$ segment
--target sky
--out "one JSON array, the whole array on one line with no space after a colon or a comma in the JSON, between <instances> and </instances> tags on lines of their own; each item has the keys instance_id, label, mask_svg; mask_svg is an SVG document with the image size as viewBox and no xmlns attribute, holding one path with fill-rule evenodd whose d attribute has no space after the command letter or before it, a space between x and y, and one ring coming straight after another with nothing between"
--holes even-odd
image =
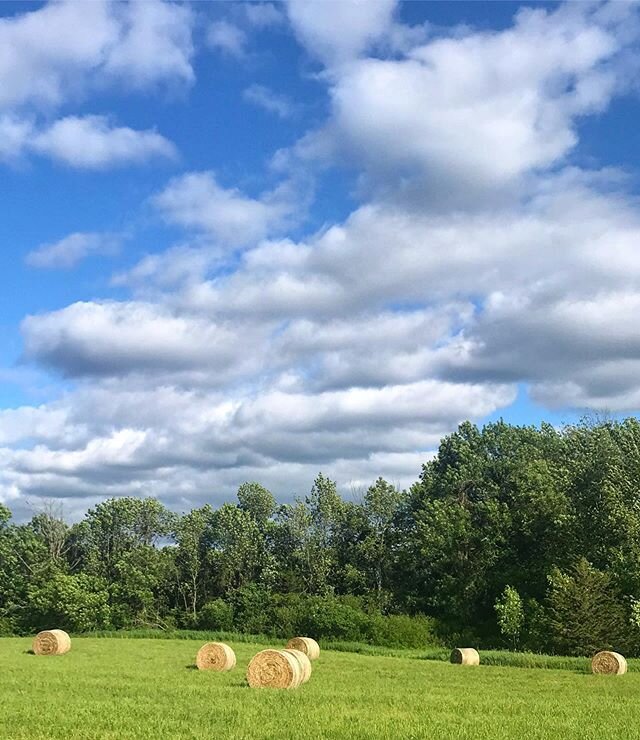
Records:
<instances>
[{"instance_id":1,"label":"sky","mask_svg":"<svg viewBox=\"0 0 640 740\"><path fill-rule=\"evenodd\" d=\"M241 481L258 480L285 502L308 491L319 470L336 480L344 495L356 495L380 475L402 487L412 484L445 435L463 421L570 424L586 412L630 416L640 409L640 99L640 3L395 2L391 0L183 3L148 0L130 3L94 2L0 3L0 499L23 519L53 498L71 519L107 496L155 496L176 511L232 499Z\"/></svg>"}]
</instances>

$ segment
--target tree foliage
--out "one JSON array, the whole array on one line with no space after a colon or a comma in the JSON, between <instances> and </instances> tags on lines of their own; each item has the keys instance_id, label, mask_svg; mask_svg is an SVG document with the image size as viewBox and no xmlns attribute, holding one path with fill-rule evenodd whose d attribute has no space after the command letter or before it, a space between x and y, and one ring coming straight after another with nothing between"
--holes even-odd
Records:
<instances>
[{"instance_id":1,"label":"tree foliage","mask_svg":"<svg viewBox=\"0 0 640 740\"><path fill-rule=\"evenodd\" d=\"M608 646L638 654L640 648L640 425L637 419L581 423L564 428L515 426L499 421L480 429L467 422L446 438L408 491L402 491L379 477L358 500L343 500L331 478L319 473L307 494L279 505L271 492L255 481L241 484L236 503L208 504L177 516L155 499L122 498L106 500L91 509L81 521L69 525L55 505L45 505L28 523L15 523L8 508L0 503L0 633L27 632L52 622L76 631L107 627L196 627L280 633L308 631L318 635L406 645L434 639L471 641L482 646L498 646L504 641L530 649L585 655Z\"/></svg>"}]
</instances>

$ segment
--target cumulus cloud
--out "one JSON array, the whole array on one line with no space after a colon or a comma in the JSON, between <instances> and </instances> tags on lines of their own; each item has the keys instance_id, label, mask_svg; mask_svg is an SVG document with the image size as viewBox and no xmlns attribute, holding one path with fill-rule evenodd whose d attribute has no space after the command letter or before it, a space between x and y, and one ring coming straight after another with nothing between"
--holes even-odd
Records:
<instances>
[{"instance_id":1,"label":"cumulus cloud","mask_svg":"<svg viewBox=\"0 0 640 740\"><path fill-rule=\"evenodd\" d=\"M220 185L213 172L193 172L173 179L164 190L154 198L155 205L169 222L208 233L221 242L234 247L257 241L271 233L279 231L289 223L299 204L299 194L293 193L290 183L285 183L276 189L257 198L249 197L236 188L225 188Z\"/></svg>"},{"instance_id":2,"label":"cumulus cloud","mask_svg":"<svg viewBox=\"0 0 640 740\"><path fill-rule=\"evenodd\" d=\"M55 242L43 244L26 255L25 261L30 266L39 268L56 269L70 269L86 258L92 255L113 255L120 249L121 237L111 234L75 232Z\"/></svg>"},{"instance_id":3,"label":"cumulus cloud","mask_svg":"<svg viewBox=\"0 0 640 740\"><path fill-rule=\"evenodd\" d=\"M22 155L30 140L33 130L33 126L31 122L10 114L0 115L0 161L17 161Z\"/></svg>"},{"instance_id":4,"label":"cumulus cloud","mask_svg":"<svg viewBox=\"0 0 640 740\"><path fill-rule=\"evenodd\" d=\"M0 161L17 162L27 154L35 154L53 159L67 166L80 169L97 170L132 164L142 164L153 158L174 160L177 156L175 145L154 130L139 130L115 125L105 116L92 115L64 117L49 125L37 125L33 120L7 115L0 117L0 133L3 137L0 147Z\"/></svg>"},{"instance_id":5,"label":"cumulus cloud","mask_svg":"<svg viewBox=\"0 0 640 740\"><path fill-rule=\"evenodd\" d=\"M88 4L74 0L63 0L32 11L0 19L0 109L27 104L50 107L57 106L95 84L104 84L116 78L137 86L177 80L190 81L194 78L190 62L193 51L191 39L192 15L184 6L152 0L148 2L121 4L97 0Z\"/></svg>"},{"instance_id":6,"label":"cumulus cloud","mask_svg":"<svg viewBox=\"0 0 640 740\"><path fill-rule=\"evenodd\" d=\"M274 91L265 86L257 84L253 84L244 90L243 94L243 98L247 101L283 119L289 118L295 115L297 108L295 103L285 95L275 93Z\"/></svg>"},{"instance_id":7,"label":"cumulus cloud","mask_svg":"<svg viewBox=\"0 0 640 740\"><path fill-rule=\"evenodd\" d=\"M143 88L163 82L193 83L195 77L191 62L194 51L192 40L192 29L194 21L192 10L184 4L144 0L144 2L132 2L115 6L114 13L120 24L120 35L118 41L109 51L104 64L105 75L124 81L132 86Z\"/></svg>"},{"instance_id":8,"label":"cumulus cloud","mask_svg":"<svg viewBox=\"0 0 640 740\"><path fill-rule=\"evenodd\" d=\"M164 137L153 130L140 131L125 127L113 126L105 116L90 116L70 116L60 119L31 139L29 147L39 154L48 156L70 166L85 169L100 169L127 164L139 164L155 157L173 159L177 154L174 145Z\"/></svg>"},{"instance_id":9,"label":"cumulus cloud","mask_svg":"<svg viewBox=\"0 0 640 740\"><path fill-rule=\"evenodd\" d=\"M571 164L581 117L602 111L626 83L628 57L637 39L635 7L580 5L520 10L509 29L492 32L464 28L424 39L425 29L400 31L391 3L344 3L334 14L320 13L314 4L292 2L287 9L297 37L328 69L321 77L332 103L328 121L278 158L285 179L281 186L255 196L221 184L214 172L191 172L172 180L152 201L164 220L185 230L183 241L164 252L149 254L114 280L132 292L127 300L81 302L23 320L24 360L74 380L73 389L46 405L0 412L0 498L55 496L89 502L104 495L155 494L177 509L229 494L244 478L259 479L283 497L305 490L319 468L336 477L344 490L382 474L403 485L412 481L440 438L464 418L480 419L513 402L518 384L526 384L533 398L552 407L580 406L632 410L640 405L640 333L632 319L640 306L640 210L617 172L587 171ZM360 203L346 217L299 238L289 227L301 220L306 202L293 171L344 159L358 167Z\"/></svg>"},{"instance_id":10,"label":"cumulus cloud","mask_svg":"<svg viewBox=\"0 0 640 740\"><path fill-rule=\"evenodd\" d=\"M334 3L328 8L326 4L309 2L305 0L288 0L287 11L295 33L304 47L326 65L330 66L342 64L355 58L390 29L396 0L345 0L339 3Z\"/></svg>"},{"instance_id":11,"label":"cumulus cloud","mask_svg":"<svg viewBox=\"0 0 640 740\"><path fill-rule=\"evenodd\" d=\"M439 208L473 204L512 196L523 177L562 162L578 142L576 128L579 117L604 109L619 86L628 84L614 62L629 41L616 24L594 14L594 5L569 5L552 12L541 9L519 10L512 28L499 32L468 32L449 38L436 38L409 51L403 59L360 59L339 71L331 88L334 113L331 126L339 146L365 168L369 182L389 195L400 182L417 184ZM631 23L636 9L628 8Z\"/></svg>"},{"instance_id":12,"label":"cumulus cloud","mask_svg":"<svg viewBox=\"0 0 640 740\"><path fill-rule=\"evenodd\" d=\"M189 85L194 78L191 60L194 51L191 38L193 19L191 11L182 5L154 0L147 2L115 3L98 0L87 4L74 0L62 0L37 9L0 19L0 160L15 161L28 152L38 152L80 168L101 168L114 163L141 162L152 156L172 157L175 153L173 145L155 131L137 131L128 127L114 127L102 116L67 116L51 123L54 114L62 105L82 100L92 91L115 87L124 91L147 89L161 85Z\"/></svg>"},{"instance_id":13,"label":"cumulus cloud","mask_svg":"<svg viewBox=\"0 0 640 740\"><path fill-rule=\"evenodd\" d=\"M39 316L30 316L24 319L22 326L25 337L25 359L36 359L45 364L58 369L70 377L81 376L126 375L132 373L155 373L197 371L207 375L209 382L214 383L219 374L232 368L239 375L244 362L253 367L251 355L247 355L240 344L237 329L222 322L214 323L198 317L178 316L157 305L141 303L96 303L87 302L73 304L64 309ZM257 332L245 325L243 331L246 341L257 340Z\"/></svg>"},{"instance_id":14,"label":"cumulus cloud","mask_svg":"<svg viewBox=\"0 0 640 740\"><path fill-rule=\"evenodd\" d=\"M444 430L471 412L481 414L513 398L512 390L499 385L492 389L430 381L407 386L347 392L329 392L311 396L274 390L257 398L161 388L131 391L97 386L31 414L16 410L11 417L0 411L0 439L7 439L4 429L12 429L16 414L21 415L22 432L36 442L31 449L0 448L0 497L6 500L17 487L25 497L79 498L79 507L95 496L153 493L175 507L186 500L190 507L210 499L214 491L218 501L229 496L242 478L257 478L286 492L306 490L320 465L330 465L343 488L364 477L369 481L385 463L394 477L406 484L427 452L408 454L405 449L433 445ZM53 439L63 423L67 437L66 445Z\"/></svg>"}]
</instances>

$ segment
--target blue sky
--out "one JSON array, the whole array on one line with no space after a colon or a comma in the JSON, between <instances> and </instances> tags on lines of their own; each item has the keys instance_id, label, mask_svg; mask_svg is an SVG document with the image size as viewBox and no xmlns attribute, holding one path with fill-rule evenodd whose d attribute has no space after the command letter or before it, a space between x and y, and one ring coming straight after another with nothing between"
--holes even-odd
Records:
<instances>
[{"instance_id":1,"label":"blue sky","mask_svg":"<svg viewBox=\"0 0 640 740\"><path fill-rule=\"evenodd\" d=\"M336 478L344 492L360 488L379 475L407 486L441 439L462 420L571 423L587 409L623 416L640 408L640 337L635 316L640 305L639 105L637 89L640 29L639 5L620 3L409 2L165 3L149 0L142 3L0 3L0 276L0 498L23 516L45 499L61 499L71 517L106 495L155 495L176 509L229 498L242 480L259 479L284 499L306 490L318 469Z\"/></svg>"}]
</instances>

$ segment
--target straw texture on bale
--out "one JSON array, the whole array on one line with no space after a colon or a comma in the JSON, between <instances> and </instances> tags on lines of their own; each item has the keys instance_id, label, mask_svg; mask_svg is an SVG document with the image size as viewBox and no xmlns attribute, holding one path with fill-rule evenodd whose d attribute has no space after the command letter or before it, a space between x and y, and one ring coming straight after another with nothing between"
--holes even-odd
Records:
<instances>
[{"instance_id":1,"label":"straw texture on bale","mask_svg":"<svg viewBox=\"0 0 640 740\"><path fill-rule=\"evenodd\" d=\"M271 688L292 689L301 686L303 673L298 659L292 653L271 649L267 649L256 654L250 662L247 671L247 680L250 687L255 688Z\"/></svg>"},{"instance_id":2,"label":"straw texture on bale","mask_svg":"<svg viewBox=\"0 0 640 740\"><path fill-rule=\"evenodd\" d=\"M451 663L465 665L479 665L480 661L480 657L478 651L473 648L455 648L452 652L450 658Z\"/></svg>"},{"instance_id":3,"label":"straw texture on bale","mask_svg":"<svg viewBox=\"0 0 640 740\"><path fill-rule=\"evenodd\" d=\"M591 663L592 673L596 674L613 675L624 675L627 671L627 663L625 658L619 653L608 651L601 651L594 656Z\"/></svg>"},{"instance_id":4,"label":"straw texture on bale","mask_svg":"<svg viewBox=\"0 0 640 740\"><path fill-rule=\"evenodd\" d=\"M297 637L290 639L286 646L287 649L294 649L303 652L310 660L314 660L318 658L320 654L320 648L318 644L314 639L307 637Z\"/></svg>"},{"instance_id":5,"label":"straw texture on bale","mask_svg":"<svg viewBox=\"0 0 640 740\"><path fill-rule=\"evenodd\" d=\"M311 677L312 667L311 663L307 655L301 651L294 649L286 649L282 652L290 653L298 660L302 673L301 683L306 683L309 679Z\"/></svg>"},{"instance_id":6,"label":"straw texture on bale","mask_svg":"<svg viewBox=\"0 0 640 740\"><path fill-rule=\"evenodd\" d=\"M69 636L64 630L55 629L40 632L34 639L32 645L33 652L37 655L61 655L67 653L71 647L71 641Z\"/></svg>"},{"instance_id":7,"label":"straw texture on bale","mask_svg":"<svg viewBox=\"0 0 640 740\"><path fill-rule=\"evenodd\" d=\"M196 657L196 665L199 670L228 671L234 668L236 664L236 657L234 652L231 647L223 643L217 642L210 642L203 645L199 650Z\"/></svg>"}]
</instances>

